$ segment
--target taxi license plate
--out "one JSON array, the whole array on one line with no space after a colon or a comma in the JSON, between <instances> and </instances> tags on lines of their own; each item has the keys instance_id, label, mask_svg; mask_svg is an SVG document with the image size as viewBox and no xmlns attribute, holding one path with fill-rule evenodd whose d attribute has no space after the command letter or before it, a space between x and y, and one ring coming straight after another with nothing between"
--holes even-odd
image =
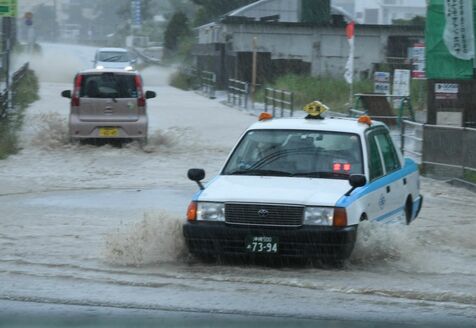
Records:
<instances>
[{"instance_id":1,"label":"taxi license plate","mask_svg":"<svg viewBox=\"0 0 476 328\"><path fill-rule=\"evenodd\" d=\"M245 241L245 246L247 251L253 253L257 253L274 254L278 253L278 239L274 237L260 236L248 236Z\"/></svg>"},{"instance_id":2,"label":"taxi license plate","mask_svg":"<svg viewBox=\"0 0 476 328\"><path fill-rule=\"evenodd\" d=\"M106 127L102 127L104 128L99 128L99 136L102 137L116 137L119 135L119 131L118 128Z\"/></svg>"}]
</instances>

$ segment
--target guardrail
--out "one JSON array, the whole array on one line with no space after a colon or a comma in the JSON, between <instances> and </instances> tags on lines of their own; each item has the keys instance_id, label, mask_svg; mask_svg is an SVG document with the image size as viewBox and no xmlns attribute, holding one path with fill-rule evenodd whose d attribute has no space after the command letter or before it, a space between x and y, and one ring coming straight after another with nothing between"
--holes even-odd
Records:
<instances>
[{"instance_id":1,"label":"guardrail","mask_svg":"<svg viewBox=\"0 0 476 328\"><path fill-rule=\"evenodd\" d=\"M264 97L265 103L265 111L266 113L271 105L272 110L272 115L276 117L276 110L279 109L281 117L284 117L285 110L289 110L291 118L294 114L294 93L289 91L270 88L266 88Z\"/></svg>"},{"instance_id":2,"label":"guardrail","mask_svg":"<svg viewBox=\"0 0 476 328\"><path fill-rule=\"evenodd\" d=\"M4 89L0 94L0 119L6 117L10 107L15 105L16 101L15 100L15 91L17 87L20 82L25 76L29 68L29 63L25 63L23 66L13 73L11 80L10 89ZM10 102L11 99L11 104Z\"/></svg>"},{"instance_id":3,"label":"guardrail","mask_svg":"<svg viewBox=\"0 0 476 328\"><path fill-rule=\"evenodd\" d=\"M199 73L200 89L204 95L208 96L211 100L215 98L216 84L216 74L212 72L206 71L202 71Z\"/></svg>"},{"instance_id":4,"label":"guardrail","mask_svg":"<svg viewBox=\"0 0 476 328\"><path fill-rule=\"evenodd\" d=\"M422 161L426 173L434 174L439 176L452 177L464 177L469 172L476 175L476 150L474 146L476 139L476 129L470 128L449 126L433 125L426 124L423 128L423 154Z\"/></svg>"},{"instance_id":5,"label":"guardrail","mask_svg":"<svg viewBox=\"0 0 476 328\"><path fill-rule=\"evenodd\" d=\"M234 106L238 105L240 107L248 108L249 92L249 83L242 81L233 79L229 79L228 84L228 95L227 100L228 104L232 104Z\"/></svg>"},{"instance_id":6,"label":"guardrail","mask_svg":"<svg viewBox=\"0 0 476 328\"><path fill-rule=\"evenodd\" d=\"M421 164L423 156L423 134L424 124L411 121L407 120L403 120L401 125L400 146L402 155L405 156L407 155L413 159L416 163Z\"/></svg>"}]
</instances>

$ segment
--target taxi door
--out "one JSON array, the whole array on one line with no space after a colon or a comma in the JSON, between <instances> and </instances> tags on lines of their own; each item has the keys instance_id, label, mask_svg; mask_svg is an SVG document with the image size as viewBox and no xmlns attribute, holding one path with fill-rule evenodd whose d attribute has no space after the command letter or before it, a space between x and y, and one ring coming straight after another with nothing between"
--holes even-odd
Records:
<instances>
[{"instance_id":1,"label":"taxi door","mask_svg":"<svg viewBox=\"0 0 476 328\"><path fill-rule=\"evenodd\" d=\"M369 165L369 183L368 187L371 191L367 199L368 205L368 210L367 214L369 220L375 220L381 222L387 222L400 221L402 218L404 201L401 200L403 193L403 178L400 173L402 165L390 136L388 130L384 128L378 128L368 132L367 137Z\"/></svg>"}]
</instances>

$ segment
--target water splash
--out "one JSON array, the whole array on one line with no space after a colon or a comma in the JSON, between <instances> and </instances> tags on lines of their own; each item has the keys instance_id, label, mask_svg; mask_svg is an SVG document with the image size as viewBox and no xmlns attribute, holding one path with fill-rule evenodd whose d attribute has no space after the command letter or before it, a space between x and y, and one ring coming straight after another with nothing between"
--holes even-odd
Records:
<instances>
[{"instance_id":1,"label":"water splash","mask_svg":"<svg viewBox=\"0 0 476 328\"><path fill-rule=\"evenodd\" d=\"M165 212L159 212L157 213L146 213L141 221L131 226L122 227L115 232L108 235L105 242L104 257L106 262L111 264L123 266L141 266L160 263L177 261L186 256L185 244L182 234L182 224L181 219Z\"/></svg>"},{"instance_id":2,"label":"water splash","mask_svg":"<svg viewBox=\"0 0 476 328\"><path fill-rule=\"evenodd\" d=\"M31 145L46 149L53 149L62 148L69 144L69 138L66 118L58 113L49 112L49 113L38 114L32 119L35 123L35 134L31 141Z\"/></svg>"}]
</instances>

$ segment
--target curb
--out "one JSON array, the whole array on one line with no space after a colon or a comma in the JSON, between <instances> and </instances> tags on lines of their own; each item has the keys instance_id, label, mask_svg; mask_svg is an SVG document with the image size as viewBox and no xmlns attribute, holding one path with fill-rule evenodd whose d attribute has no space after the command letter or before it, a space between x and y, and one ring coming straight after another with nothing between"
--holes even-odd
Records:
<instances>
[{"instance_id":1,"label":"curb","mask_svg":"<svg viewBox=\"0 0 476 328\"><path fill-rule=\"evenodd\" d=\"M468 181L463 180L458 178L455 178L445 182L453 186L457 187L461 187L473 192L476 193L476 184Z\"/></svg>"}]
</instances>

